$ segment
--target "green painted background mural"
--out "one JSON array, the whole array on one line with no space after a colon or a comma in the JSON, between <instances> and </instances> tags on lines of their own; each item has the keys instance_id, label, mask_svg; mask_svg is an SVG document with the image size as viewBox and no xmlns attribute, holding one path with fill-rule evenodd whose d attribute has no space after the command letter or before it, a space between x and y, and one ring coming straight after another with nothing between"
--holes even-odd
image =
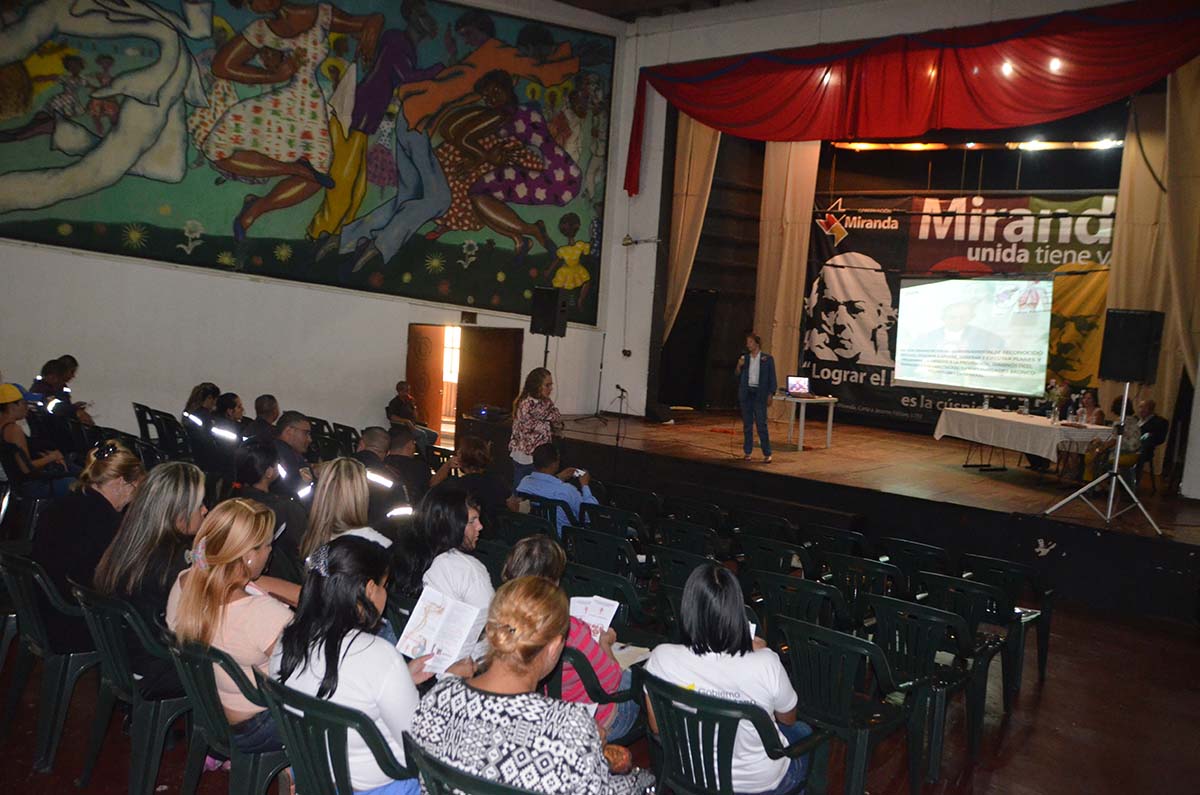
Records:
<instances>
[{"instance_id":1,"label":"green painted background mural","mask_svg":"<svg viewBox=\"0 0 1200 795\"><path fill-rule=\"evenodd\" d=\"M528 314L532 287L555 285L569 291L572 321L596 323L614 43L609 37L433 0L352 0L306 5L274 0L221 0L215 4L174 0L0 0L0 236L90 250Z\"/></svg>"}]
</instances>

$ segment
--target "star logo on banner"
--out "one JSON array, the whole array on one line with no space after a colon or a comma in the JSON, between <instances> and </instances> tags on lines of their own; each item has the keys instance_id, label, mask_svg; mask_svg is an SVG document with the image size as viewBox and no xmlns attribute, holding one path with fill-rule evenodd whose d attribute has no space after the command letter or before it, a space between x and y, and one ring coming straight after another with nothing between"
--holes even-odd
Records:
<instances>
[{"instance_id":1,"label":"star logo on banner","mask_svg":"<svg viewBox=\"0 0 1200 795\"><path fill-rule=\"evenodd\" d=\"M825 234L834 238L835 247L848 236L848 232L842 223L842 217L844 217L843 200L839 198L826 209L824 218L815 220L817 224ZM841 218L833 213L843 213Z\"/></svg>"}]
</instances>

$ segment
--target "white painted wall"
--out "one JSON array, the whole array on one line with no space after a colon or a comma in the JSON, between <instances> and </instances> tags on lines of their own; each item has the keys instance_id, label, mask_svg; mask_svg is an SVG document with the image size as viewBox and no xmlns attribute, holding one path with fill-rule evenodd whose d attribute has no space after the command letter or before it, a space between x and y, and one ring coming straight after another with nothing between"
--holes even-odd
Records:
<instances>
[{"instance_id":1,"label":"white painted wall","mask_svg":"<svg viewBox=\"0 0 1200 795\"><path fill-rule=\"evenodd\" d=\"M44 359L70 352L83 362L76 390L82 399L96 402L98 422L134 430L131 399L176 411L195 382L209 379L247 399L269 390L287 407L358 426L378 422L394 381L404 372L408 323L456 323L461 309L353 292L0 241L0 372L26 384ZM617 36L609 178L598 328L571 326L565 339L552 341L550 365L556 374L557 402L565 413L588 413L595 409L602 340L604 349L600 409L615 408L616 383L630 390L628 412L644 412L657 244L621 247L622 237L651 238L658 234L666 115L666 103L652 91L643 153L641 194L629 201L621 191L638 68L644 66L777 48L965 25L1101 4L1108 0L880 0L856 3L843 0L769 0L644 20L630 26L546 0L480 0L475 5ZM479 324L527 327L526 318L478 310ZM541 363L542 339L526 336L524 371Z\"/></svg>"}]
</instances>

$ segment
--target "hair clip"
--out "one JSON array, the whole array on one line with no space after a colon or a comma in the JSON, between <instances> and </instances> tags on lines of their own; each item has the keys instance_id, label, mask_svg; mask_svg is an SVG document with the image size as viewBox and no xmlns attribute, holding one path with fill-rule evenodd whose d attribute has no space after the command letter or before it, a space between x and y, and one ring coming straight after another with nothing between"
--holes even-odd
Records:
<instances>
[{"instance_id":1,"label":"hair clip","mask_svg":"<svg viewBox=\"0 0 1200 795\"><path fill-rule=\"evenodd\" d=\"M502 630L507 631L511 635L516 635L516 629L515 627L505 623L495 622L491 622L497 627Z\"/></svg>"},{"instance_id":2,"label":"hair clip","mask_svg":"<svg viewBox=\"0 0 1200 795\"><path fill-rule=\"evenodd\" d=\"M205 539L200 539L192 550L188 550L185 554L185 560L199 570L204 570L208 568L208 563L205 552Z\"/></svg>"},{"instance_id":3,"label":"hair clip","mask_svg":"<svg viewBox=\"0 0 1200 795\"><path fill-rule=\"evenodd\" d=\"M103 460L107 458L118 451L118 446L114 443L110 442L106 444L98 443L95 448L94 460Z\"/></svg>"},{"instance_id":4,"label":"hair clip","mask_svg":"<svg viewBox=\"0 0 1200 795\"><path fill-rule=\"evenodd\" d=\"M327 544L319 547L305 559L305 565L307 570L316 572L323 577L328 576L329 572L329 547Z\"/></svg>"}]
</instances>

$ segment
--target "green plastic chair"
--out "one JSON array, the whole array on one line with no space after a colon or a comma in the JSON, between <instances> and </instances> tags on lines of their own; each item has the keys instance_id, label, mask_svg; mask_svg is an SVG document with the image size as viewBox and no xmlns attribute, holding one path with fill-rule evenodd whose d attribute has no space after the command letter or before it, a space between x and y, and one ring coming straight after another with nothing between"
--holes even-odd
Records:
<instances>
[{"instance_id":1,"label":"green plastic chair","mask_svg":"<svg viewBox=\"0 0 1200 795\"><path fill-rule=\"evenodd\" d=\"M700 565L706 565L713 562L711 558L667 546L647 545L647 551L656 561L662 583L674 587L682 588L693 570Z\"/></svg>"},{"instance_id":2,"label":"green plastic chair","mask_svg":"<svg viewBox=\"0 0 1200 795\"><path fill-rule=\"evenodd\" d=\"M759 612L760 626L765 626L766 632L764 636L772 647L780 648L784 640L775 617L784 616L846 632L851 632L855 625L848 605L838 589L828 584L780 574L756 573L756 578L762 600Z\"/></svg>"},{"instance_id":3,"label":"green plastic chair","mask_svg":"<svg viewBox=\"0 0 1200 795\"><path fill-rule=\"evenodd\" d=\"M741 723L748 720L757 732L766 754L770 759L793 758L814 752L807 782L796 791L824 792L830 745L834 732L816 728L812 735L787 746L782 744L773 716L757 706L718 698L674 685L643 672L643 685L654 714L661 745L662 761L656 788L661 792L671 791L683 795L733 795L732 770L734 744Z\"/></svg>"},{"instance_id":4,"label":"green plastic chair","mask_svg":"<svg viewBox=\"0 0 1200 795\"><path fill-rule=\"evenodd\" d=\"M810 546L817 550L846 555L859 555L868 553L868 545L865 537L861 532L848 530L817 524L803 524L797 527L797 540Z\"/></svg>"},{"instance_id":5,"label":"green plastic chair","mask_svg":"<svg viewBox=\"0 0 1200 795\"><path fill-rule=\"evenodd\" d=\"M127 640L131 634L143 648L156 658L170 660L169 652L154 636L141 617L129 604L76 585L72 590L83 611L84 617L100 655L101 679L90 743L82 772L76 782L78 787L87 787L105 739L115 705L118 700L131 705L131 746L129 795L149 795L154 792L160 763L168 732L175 721L192 708L186 696L162 699L145 698L138 686L130 660Z\"/></svg>"},{"instance_id":6,"label":"green plastic chair","mask_svg":"<svg viewBox=\"0 0 1200 795\"><path fill-rule=\"evenodd\" d=\"M1024 658L1025 635L1029 624L1036 624L1039 680L1044 681L1048 656L1055 589L1046 584L1043 574L1032 566L1003 559L978 555L964 555L959 561L964 576L1001 587L1008 595L1021 619L1020 658ZM1037 609L1018 606L1029 590L1037 597ZM1022 677L1018 669L1017 685L1018 691Z\"/></svg>"},{"instance_id":7,"label":"green plastic chair","mask_svg":"<svg viewBox=\"0 0 1200 795\"><path fill-rule=\"evenodd\" d=\"M290 753L297 791L309 795L335 795L353 792L347 754L348 732L354 730L367 745L383 773L396 780L410 779L416 776L416 771L401 764L374 722L360 711L301 693L255 671L257 685L271 712Z\"/></svg>"},{"instance_id":8,"label":"green plastic chair","mask_svg":"<svg viewBox=\"0 0 1200 795\"><path fill-rule=\"evenodd\" d=\"M614 507L635 513L641 517L644 522L650 525L656 522L662 512L663 503L661 498L655 491L618 484L609 483L607 487L608 495L608 504Z\"/></svg>"},{"instance_id":9,"label":"green plastic chair","mask_svg":"<svg viewBox=\"0 0 1200 795\"><path fill-rule=\"evenodd\" d=\"M530 515L540 516L557 528L561 517L562 524L579 525L580 521L575 512L569 504L563 500L521 492L517 492L516 496L523 500L527 500L530 505ZM561 511L562 517L558 516Z\"/></svg>"},{"instance_id":10,"label":"green plastic chair","mask_svg":"<svg viewBox=\"0 0 1200 795\"><path fill-rule=\"evenodd\" d=\"M791 679L798 696L797 716L808 724L831 733L847 743L844 795L863 795L871 750L885 737L902 729L907 730L908 770L911 795L919 795L922 781L923 751L929 680L918 680L901 683L894 676L883 649L868 640L787 617L780 617L779 622L788 646ZM872 686L867 692L860 692L859 682L870 682ZM904 699L885 698L893 694L902 694Z\"/></svg>"},{"instance_id":11,"label":"green plastic chair","mask_svg":"<svg viewBox=\"0 0 1200 795\"><path fill-rule=\"evenodd\" d=\"M563 528L562 543L569 560L594 568L615 573L627 577L645 573L645 566L639 566L635 552L630 542L626 539L606 533L568 525Z\"/></svg>"},{"instance_id":12,"label":"green plastic chair","mask_svg":"<svg viewBox=\"0 0 1200 795\"><path fill-rule=\"evenodd\" d=\"M731 528L735 533L748 534L792 544L798 543L797 531L795 525L789 520L782 516L737 508L730 508L728 521Z\"/></svg>"},{"instance_id":13,"label":"green plastic chair","mask_svg":"<svg viewBox=\"0 0 1200 795\"><path fill-rule=\"evenodd\" d=\"M894 537L884 537L875 542L876 551L880 553L879 560L899 567L906 577L911 578L921 571L928 571L946 574L952 574L952 566L949 552L944 548Z\"/></svg>"},{"instance_id":14,"label":"green plastic chair","mask_svg":"<svg viewBox=\"0 0 1200 795\"><path fill-rule=\"evenodd\" d=\"M869 593L866 597L875 618L872 640L883 649L894 674L902 680L930 679L933 710L930 725L928 780L931 784L939 778L944 739L947 696L957 692L964 693L968 747L971 760L977 759L982 730L988 672L995 650L990 655L976 656L973 649L972 638L965 621L955 613ZM952 664L939 663L936 658L938 651L947 649L954 651Z\"/></svg>"},{"instance_id":15,"label":"green plastic chair","mask_svg":"<svg viewBox=\"0 0 1200 795\"><path fill-rule=\"evenodd\" d=\"M478 539L473 551L475 556L484 564L488 571L494 588L500 587L502 570L508 555L512 548L510 544L495 539Z\"/></svg>"},{"instance_id":16,"label":"green plastic chair","mask_svg":"<svg viewBox=\"0 0 1200 795\"><path fill-rule=\"evenodd\" d=\"M416 768L424 788L431 795L503 795L540 795L535 792L476 777L442 761L427 752L406 732L403 736L406 759Z\"/></svg>"},{"instance_id":17,"label":"green plastic chair","mask_svg":"<svg viewBox=\"0 0 1200 795\"><path fill-rule=\"evenodd\" d=\"M185 795L192 795L196 792L206 756L211 750L230 759L229 791L231 795L262 795L274 778L289 765L288 755L284 750L250 754L241 751L233 742L233 734L220 701L215 679L215 666L220 666L232 679L246 698L256 705L266 708L266 702L238 664L221 650L192 643L171 643L168 647L193 710L192 730L181 791Z\"/></svg>"},{"instance_id":18,"label":"green plastic chair","mask_svg":"<svg viewBox=\"0 0 1200 795\"><path fill-rule=\"evenodd\" d=\"M723 544L716 530L709 526L700 525L683 519L668 518L658 520L657 529L662 545L681 550L688 550L698 554L715 558L727 558L728 544Z\"/></svg>"},{"instance_id":19,"label":"green plastic chair","mask_svg":"<svg viewBox=\"0 0 1200 795\"><path fill-rule=\"evenodd\" d=\"M510 545L514 545L524 537L539 534L557 538L556 525L542 516L531 513L527 514L507 511L501 511L495 516L499 529L499 539Z\"/></svg>"},{"instance_id":20,"label":"green plastic chair","mask_svg":"<svg viewBox=\"0 0 1200 795\"><path fill-rule=\"evenodd\" d=\"M100 653L94 650L77 652L59 652L52 646L37 594L41 591L51 610L77 619L83 615L81 608L68 602L56 589L40 565L29 559L7 553L0 553L0 573L14 606L19 624L19 636L13 673L0 724L0 742L6 737L19 701L37 657L43 661L38 713L34 770L38 772L49 772L53 766L68 710L76 685L83 674L100 663Z\"/></svg>"},{"instance_id":21,"label":"green plastic chair","mask_svg":"<svg viewBox=\"0 0 1200 795\"><path fill-rule=\"evenodd\" d=\"M662 585L658 590L658 596L660 600L659 614L662 618L666 628L668 639L672 642L680 642L681 638L680 625L683 588ZM764 628L759 616L751 606L744 604L744 614L748 624L756 625L756 636L765 638Z\"/></svg>"},{"instance_id":22,"label":"green plastic chair","mask_svg":"<svg viewBox=\"0 0 1200 795\"><path fill-rule=\"evenodd\" d=\"M629 580L616 574L575 563L568 563L560 584L570 597L600 596L619 602L621 606L612 622L620 640L635 645L652 647L663 640L659 634L638 628L653 623L655 616L648 598L639 592Z\"/></svg>"},{"instance_id":23,"label":"green plastic chair","mask_svg":"<svg viewBox=\"0 0 1200 795\"><path fill-rule=\"evenodd\" d=\"M589 529L624 538L632 538L642 542L647 542L651 540L645 520L636 512L612 506L593 503L584 503L581 507L581 519Z\"/></svg>"},{"instance_id":24,"label":"green plastic chair","mask_svg":"<svg viewBox=\"0 0 1200 795\"><path fill-rule=\"evenodd\" d=\"M893 596L908 593L907 579L898 567L870 559L821 551L817 551L813 556L816 562L825 568L827 573L820 579L839 589L850 607L855 624L861 625L866 619L868 610L866 602L858 597L870 593Z\"/></svg>"},{"instance_id":25,"label":"green plastic chair","mask_svg":"<svg viewBox=\"0 0 1200 795\"><path fill-rule=\"evenodd\" d=\"M726 519L723 512L719 506L713 503L697 499L675 496L666 496L663 501L662 513L663 517L686 522L720 531L726 529Z\"/></svg>"},{"instance_id":26,"label":"green plastic chair","mask_svg":"<svg viewBox=\"0 0 1200 795\"><path fill-rule=\"evenodd\" d=\"M630 688L610 693L604 690L593 667L585 654L576 649L564 646L560 659L553 670L544 681L547 695L556 699L562 699L563 676L565 666L570 665L575 671L590 700L597 704L613 704L641 699L643 691L640 682L642 670L640 666L632 669L632 682ZM622 737L606 739L607 743L628 746L645 736L645 718L643 709L633 727Z\"/></svg>"},{"instance_id":27,"label":"green plastic chair","mask_svg":"<svg viewBox=\"0 0 1200 795\"><path fill-rule=\"evenodd\" d=\"M1004 711L1011 711L1020 687L1020 668L1023 661L1022 629L1021 620L1006 592L999 587L974 580L947 576L929 572L919 572L914 582L914 593L925 596L925 604L957 614L965 620L977 655L985 656L999 650L1001 658ZM1004 631L1003 636L979 630L983 624L1002 627Z\"/></svg>"},{"instance_id":28,"label":"green plastic chair","mask_svg":"<svg viewBox=\"0 0 1200 795\"><path fill-rule=\"evenodd\" d=\"M816 576L817 570L812 557L804 546L780 540L743 533L738 538L744 565L756 573L789 574L795 570L798 562L806 576Z\"/></svg>"}]
</instances>

